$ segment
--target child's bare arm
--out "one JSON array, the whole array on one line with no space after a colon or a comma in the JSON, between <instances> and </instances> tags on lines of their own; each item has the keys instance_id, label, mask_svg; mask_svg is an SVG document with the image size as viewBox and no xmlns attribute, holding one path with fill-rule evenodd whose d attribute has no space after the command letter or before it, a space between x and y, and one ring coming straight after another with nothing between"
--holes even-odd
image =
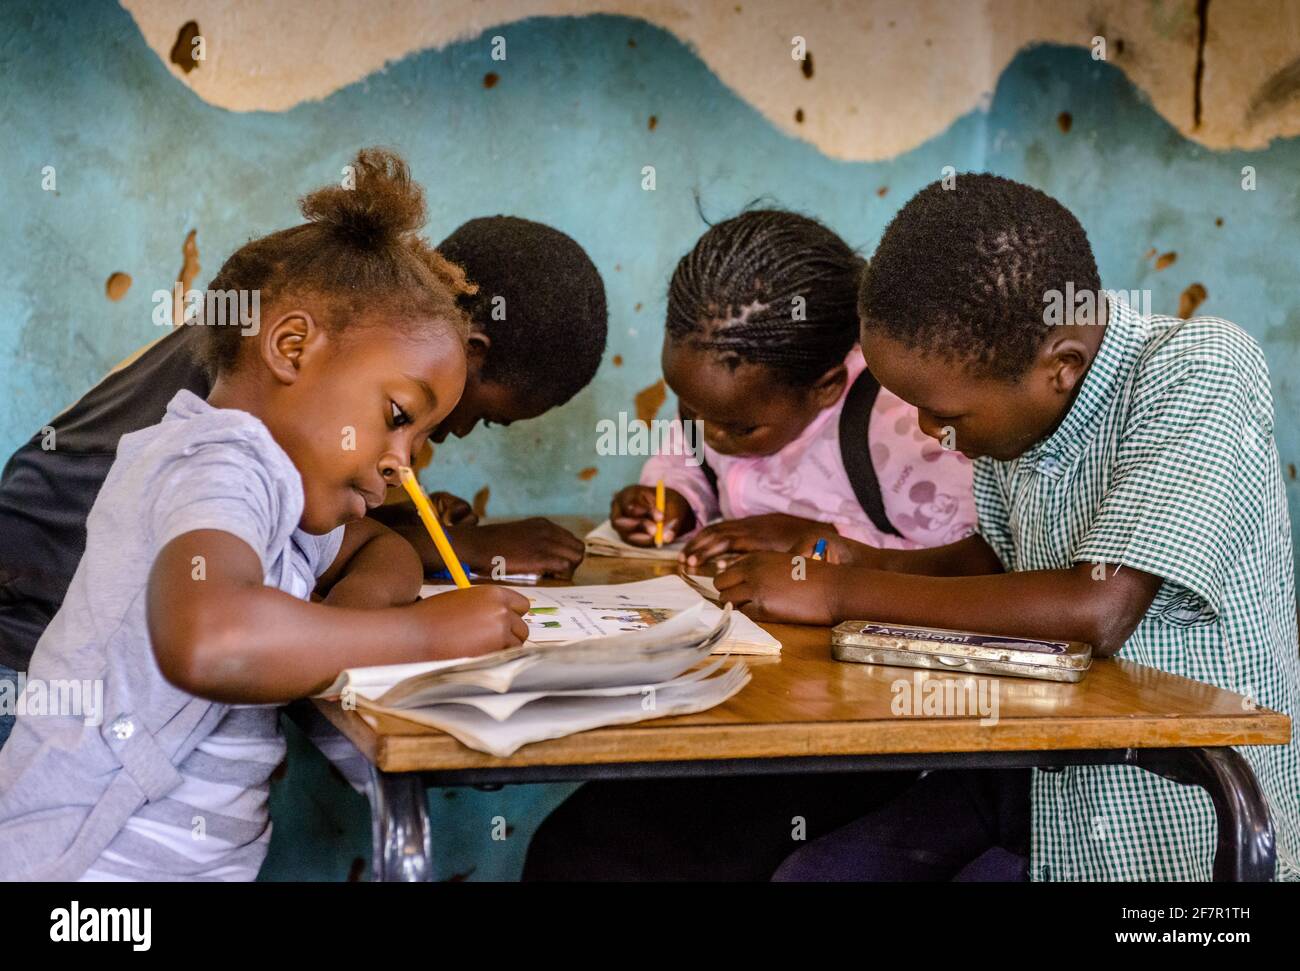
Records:
<instances>
[{"instance_id":1,"label":"child's bare arm","mask_svg":"<svg viewBox=\"0 0 1300 971\"><path fill-rule=\"evenodd\" d=\"M480 654L520 644L528 635L522 615L529 608L527 599L504 587L484 586L451 592L406 606L367 610L308 603L264 584L261 562L253 549L235 535L217 530L197 530L180 535L165 545L153 564L147 587L147 616L152 647L162 672L172 684L192 694L228 703L278 703L322 691L343 668Z\"/></svg>"},{"instance_id":2,"label":"child's bare arm","mask_svg":"<svg viewBox=\"0 0 1300 971\"><path fill-rule=\"evenodd\" d=\"M826 561L833 564L865 567L899 573L938 577L979 576L1003 572L1003 566L997 555L981 535L974 533L957 542L937 547L910 550L877 548L840 536L832 531L827 536ZM811 556L814 541L806 539L793 548L793 552Z\"/></svg>"},{"instance_id":3,"label":"child's bare arm","mask_svg":"<svg viewBox=\"0 0 1300 971\"><path fill-rule=\"evenodd\" d=\"M334 561L318 580L317 591L330 605L374 608L409 604L417 600L423 579L423 564L414 547L395 532L373 519L367 518L346 525L342 546Z\"/></svg>"},{"instance_id":4,"label":"child's bare arm","mask_svg":"<svg viewBox=\"0 0 1300 971\"><path fill-rule=\"evenodd\" d=\"M1160 577L1134 569L1105 570L1105 579L1095 579L1096 564L1085 563L1066 570L1013 572L994 575L936 577L909 575L862 567L836 566L806 561L804 579L793 579L789 554L758 553L746 556L714 580L722 597L758 619L824 624L857 619L941 627L1041 638L1079 640L1091 643L1099 656L1109 656L1119 650L1145 614L1163 581Z\"/></svg>"},{"instance_id":5,"label":"child's bare arm","mask_svg":"<svg viewBox=\"0 0 1300 971\"><path fill-rule=\"evenodd\" d=\"M538 573L568 579L581 562L585 552L584 542L562 527L544 518L536 517L518 521L477 525L477 518L471 515L445 526L450 542L463 563L476 572L486 574L498 565L497 557L502 558L507 573ZM372 511L369 518L376 518L403 537L414 547L427 570L432 573L444 569L445 564L411 503L393 503Z\"/></svg>"}]
</instances>

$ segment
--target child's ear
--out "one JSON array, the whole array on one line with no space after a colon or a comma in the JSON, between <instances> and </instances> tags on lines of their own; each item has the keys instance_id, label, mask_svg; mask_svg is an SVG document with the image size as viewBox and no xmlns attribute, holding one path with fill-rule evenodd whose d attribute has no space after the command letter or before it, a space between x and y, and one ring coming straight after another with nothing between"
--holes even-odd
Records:
<instances>
[{"instance_id":1,"label":"child's ear","mask_svg":"<svg viewBox=\"0 0 1300 971\"><path fill-rule=\"evenodd\" d=\"M471 374L476 374L482 370L490 348L491 340L488 334L478 330L471 330L466 343L466 351L468 368Z\"/></svg>"},{"instance_id":2,"label":"child's ear","mask_svg":"<svg viewBox=\"0 0 1300 971\"><path fill-rule=\"evenodd\" d=\"M263 361L276 379L285 384L295 383L305 358L321 348L325 339L323 331L307 311L291 311L282 315L269 327L263 327L260 336L260 350Z\"/></svg>"},{"instance_id":3,"label":"child's ear","mask_svg":"<svg viewBox=\"0 0 1300 971\"><path fill-rule=\"evenodd\" d=\"M813 401L819 409L829 407L837 401L843 392L847 381L847 367L841 363L829 369L814 382L808 391Z\"/></svg>"},{"instance_id":4,"label":"child's ear","mask_svg":"<svg viewBox=\"0 0 1300 971\"><path fill-rule=\"evenodd\" d=\"M1094 350L1084 341L1069 337L1065 337L1052 343L1049 349L1049 380L1053 391L1058 394L1070 395L1086 374L1090 363L1094 355Z\"/></svg>"}]
</instances>

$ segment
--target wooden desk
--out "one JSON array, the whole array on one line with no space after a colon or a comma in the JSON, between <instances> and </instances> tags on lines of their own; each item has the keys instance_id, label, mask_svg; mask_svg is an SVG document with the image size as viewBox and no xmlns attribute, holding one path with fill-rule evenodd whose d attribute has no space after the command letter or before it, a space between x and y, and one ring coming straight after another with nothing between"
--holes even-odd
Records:
<instances>
[{"instance_id":1,"label":"wooden desk","mask_svg":"<svg viewBox=\"0 0 1300 971\"><path fill-rule=\"evenodd\" d=\"M974 710L968 717L901 716L894 712L894 698L920 680L974 681L973 676L836 662L830 658L828 629L765 624L784 646L781 658L749 658L754 680L726 704L702 713L604 728L526 746L507 759L470 750L443 732L400 719L359 715L331 701L315 704L357 747L370 764L375 879L428 880L433 870L425 787L598 779L867 770L1129 764L1182 783L1203 786L1212 797L1219 822L1215 880L1268 880L1274 871L1275 847L1266 802L1247 762L1229 746L1286 743L1290 737L1289 719L1232 693L1123 660L1097 661L1082 683L1071 685L1012 678L986 678L985 694L997 683L997 719L985 725ZM624 582L672 571L670 566L647 561L588 558L575 577L575 583Z\"/></svg>"}]
</instances>

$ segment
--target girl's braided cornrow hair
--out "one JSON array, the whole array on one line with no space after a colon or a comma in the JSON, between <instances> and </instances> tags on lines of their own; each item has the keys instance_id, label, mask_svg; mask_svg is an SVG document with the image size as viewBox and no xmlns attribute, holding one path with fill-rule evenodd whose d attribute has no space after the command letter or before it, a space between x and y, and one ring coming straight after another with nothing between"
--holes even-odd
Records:
<instances>
[{"instance_id":1,"label":"girl's braided cornrow hair","mask_svg":"<svg viewBox=\"0 0 1300 971\"><path fill-rule=\"evenodd\" d=\"M858 339L857 288L866 262L839 237L816 220L785 210L751 210L712 226L678 263L669 286L666 329L670 341L714 352L729 363L755 363L771 368L783 381L798 386L810 383L842 360Z\"/></svg>"}]
</instances>

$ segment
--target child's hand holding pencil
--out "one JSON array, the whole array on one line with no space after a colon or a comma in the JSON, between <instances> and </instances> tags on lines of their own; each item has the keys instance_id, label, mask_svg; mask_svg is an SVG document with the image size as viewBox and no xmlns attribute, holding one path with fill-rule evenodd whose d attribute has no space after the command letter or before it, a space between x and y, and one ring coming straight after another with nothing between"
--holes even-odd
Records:
<instances>
[{"instance_id":1,"label":"child's hand holding pencil","mask_svg":"<svg viewBox=\"0 0 1300 971\"><path fill-rule=\"evenodd\" d=\"M684 496L671 488L662 488L662 512L659 507L656 486L630 485L619 491L613 498L610 513L611 524L620 537L630 545L647 547L671 543L679 536L693 529L695 525L694 513Z\"/></svg>"},{"instance_id":2,"label":"child's hand holding pencil","mask_svg":"<svg viewBox=\"0 0 1300 971\"><path fill-rule=\"evenodd\" d=\"M528 626L522 618L530 606L527 598L505 587L487 585L478 587L471 586L461 563L445 534L439 517L412 470L404 465L399 470L400 481L409 495L458 589L441 595L430 597L413 606L432 640L433 657L471 656L522 644L528 637Z\"/></svg>"},{"instance_id":3,"label":"child's hand holding pencil","mask_svg":"<svg viewBox=\"0 0 1300 971\"><path fill-rule=\"evenodd\" d=\"M428 646L419 659L434 660L453 657L474 656L521 645L529 637L529 628L523 617L531 606L528 598L505 586L486 584L455 590L428 597L404 609L412 613L416 643Z\"/></svg>"}]
</instances>

